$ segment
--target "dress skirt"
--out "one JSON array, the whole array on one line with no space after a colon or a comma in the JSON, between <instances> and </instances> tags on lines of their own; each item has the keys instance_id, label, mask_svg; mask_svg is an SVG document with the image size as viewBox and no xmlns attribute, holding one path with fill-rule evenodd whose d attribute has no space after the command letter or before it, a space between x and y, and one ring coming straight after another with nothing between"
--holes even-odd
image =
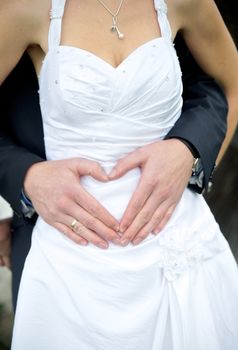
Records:
<instances>
[{"instance_id":1,"label":"dress skirt","mask_svg":"<svg viewBox=\"0 0 238 350\"><path fill-rule=\"evenodd\" d=\"M238 345L238 272L236 263L228 245L205 202L201 196L186 190L174 214L164 230L157 236L151 235L138 246L119 247L111 244L108 250L102 250L92 245L84 246L77 245L39 219L33 234L32 247L27 259L21 284L16 316L12 350L56 350L60 349L77 350L236 350ZM181 214L184 210L184 204L188 208L192 206L194 210L188 211L187 216Z\"/></svg>"}]
</instances>

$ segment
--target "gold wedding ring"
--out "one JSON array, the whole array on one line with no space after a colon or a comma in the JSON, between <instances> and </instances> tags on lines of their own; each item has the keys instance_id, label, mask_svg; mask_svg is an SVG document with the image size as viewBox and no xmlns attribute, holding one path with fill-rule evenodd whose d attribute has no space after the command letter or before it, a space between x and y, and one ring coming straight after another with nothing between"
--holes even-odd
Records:
<instances>
[{"instance_id":1,"label":"gold wedding ring","mask_svg":"<svg viewBox=\"0 0 238 350\"><path fill-rule=\"evenodd\" d=\"M75 227L78 223L79 222L75 219L74 219L71 224L70 226L72 230L73 231L74 231Z\"/></svg>"}]
</instances>

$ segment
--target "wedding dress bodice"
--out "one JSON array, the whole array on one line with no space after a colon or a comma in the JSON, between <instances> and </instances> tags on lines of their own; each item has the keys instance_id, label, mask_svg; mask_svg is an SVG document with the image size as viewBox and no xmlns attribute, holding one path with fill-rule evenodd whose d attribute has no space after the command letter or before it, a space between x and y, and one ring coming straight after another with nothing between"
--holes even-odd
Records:
<instances>
[{"instance_id":1,"label":"wedding dress bodice","mask_svg":"<svg viewBox=\"0 0 238 350\"><path fill-rule=\"evenodd\" d=\"M61 1L61 6L54 7L49 35L49 50L43 63L39 79L40 91L40 101L43 119L46 154L49 160L77 157L81 157L97 161L108 171L115 165L118 159L144 145L163 139L180 115L182 104L182 92L181 71L171 38L171 32L166 13L167 9L163 1L155 1L161 35L142 44L129 54L116 68L94 54L83 49L60 44L62 18L65 1ZM87 190L91 193L118 218L121 217L140 177L140 169L134 169L119 180L105 184L100 183L89 177L80 178ZM120 212L113 211L114 202L120 203ZM118 197L122 191L118 191L119 186L123 186L124 191L120 201Z\"/></svg>"}]
</instances>

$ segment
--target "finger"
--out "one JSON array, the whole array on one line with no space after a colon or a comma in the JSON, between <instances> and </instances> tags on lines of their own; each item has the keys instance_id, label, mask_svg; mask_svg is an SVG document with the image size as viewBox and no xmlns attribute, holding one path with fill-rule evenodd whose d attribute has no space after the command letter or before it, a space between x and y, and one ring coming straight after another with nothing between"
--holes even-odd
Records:
<instances>
[{"instance_id":1,"label":"finger","mask_svg":"<svg viewBox=\"0 0 238 350\"><path fill-rule=\"evenodd\" d=\"M95 233L84 226L81 222L77 221L73 228L73 229L69 227L64 225L65 226L64 230L64 234L75 241L76 243L78 242L78 238L76 237L80 237L80 241L82 241L82 238L87 241L94 244L95 245L102 249L107 249L108 247L108 243ZM68 217L68 220L71 224L75 219Z\"/></svg>"},{"instance_id":2,"label":"finger","mask_svg":"<svg viewBox=\"0 0 238 350\"><path fill-rule=\"evenodd\" d=\"M153 230L154 233L157 234L161 232L165 227L168 222L173 214L174 211L176 207L176 205L172 205L165 213L162 220L159 222Z\"/></svg>"},{"instance_id":3,"label":"finger","mask_svg":"<svg viewBox=\"0 0 238 350\"><path fill-rule=\"evenodd\" d=\"M112 241L117 244L121 243L120 242L121 237L119 233L106 226L106 225L95 217L91 215L86 211L84 209L74 205L69 212L70 212L70 216L74 217L75 218L87 228L99 235L102 238L107 241Z\"/></svg>"},{"instance_id":4,"label":"finger","mask_svg":"<svg viewBox=\"0 0 238 350\"><path fill-rule=\"evenodd\" d=\"M81 207L71 200L66 199L59 205L59 209L54 216L54 220L51 219L47 220L47 224L54 226L56 222L63 224L63 232L61 227L60 232L64 233L69 231L65 227L66 225L68 228L75 218L80 222L87 228L92 231L95 231L95 234L97 234L104 240L108 241L112 241L117 244L120 244L120 235L116 232L107 226L99 220L88 213L85 209ZM71 238L75 239L75 236ZM59 227L56 228L59 229ZM78 244L78 239L77 242Z\"/></svg>"},{"instance_id":5,"label":"finger","mask_svg":"<svg viewBox=\"0 0 238 350\"><path fill-rule=\"evenodd\" d=\"M80 160L76 160L76 164L79 175L79 176L84 175L92 176L94 178L100 181L101 181L105 182L109 180L107 173L105 171L99 163L92 161L91 161L84 159L78 159Z\"/></svg>"},{"instance_id":6,"label":"finger","mask_svg":"<svg viewBox=\"0 0 238 350\"><path fill-rule=\"evenodd\" d=\"M151 180L146 178L142 175L141 179L129 202L124 214L121 220L120 227L120 232L125 232L129 226L130 226L144 206L146 202L151 195L155 186L154 181Z\"/></svg>"},{"instance_id":7,"label":"finger","mask_svg":"<svg viewBox=\"0 0 238 350\"><path fill-rule=\"evenodd\" d=\"M101 221L106 226L110 228L115 231L119 231L119 223L96 199L81 186L79 191L75 194L74 200L79 206L83 208L90 214L94 217Z\"/></svg>"},{"instance_id":8,"label":"finger","mask_svg":"<svg viewBox=\"0 0 238 350\"><path fill-rule=\"evenodd\" d=\"M82 245L87 245L88 243L88 241L82 237L81 238L78 234L74 233L72 229L64 224L60 223L61 222L57 222L51 225L56 228L56 229L66 236L71 240L77 244Z\"/></svg>"},{"instance_id":9,"label":"finger","mask_svg":"<svg viewBox=\"0 0 238 350\"><path fill-rule=\"evenodd\" d=\"M164 226L168 221L170 219L175 207L176 206L173 206L169 207L168 201L164 201L155 212L152 217L149 221L135 236L132 242L134 245L141 243L150 233L157 234L162 230L162 224L164 228Z\"/></svg>"},{"instance_id":10,"label":"finger","mask_svg":"<svg viewBox=\"0 0 238 350\"><path fill-rule=\"evenodd\" d=\"M0 257L0 267L3 267L4 265L3 260L1 255Z\"/></svg>"},{"instance_id":11,"label":"finger","mask_svg":"<svg viewBox=\"0 0 238 350\"><path fill-rule=\"evenodd\" d=\"M126 245L131 241L136 244L138 244L151 232L149 226L147 226L150 221L155 213L157 208L162 203L158 202L158 198L159 198L155 192L150 197L143 208L135 218L132 223L129 227L124 233L121 239L122 245ZM159 211L157 215L160 213Z\"/></svg>"},{"instance_id":12,"label":"finger","mask_svg":"<svg viewBox=\"0 0 238 350\"><path fill-rule=\"evenodd\" d=\"M165 215L166 216L170 217L172 213L172 208L170 200L163 200L160 194L159 190L158 190L153 192L153 193L146 202L144 206L127 230L124 233L121 240L123 245L125 245L130 241L135 244L139 244L143 240L159 225L160 221L164 220Z\"/></svg>"},{"instance_id":13,"label":"finger","mask_svg":"<svg viewBox=\"0 0 238 350\"><path fill-rule=\"evenodd\" d=\"M142 162L142 160L139 153L139 150L135 151L137 152L133 152L123 158L118 161L116 165L111 171L108 175L109 179L113 180L118 178L120 177L129 171L137 167L140 167Z\"/></svg>"}]
</instances>

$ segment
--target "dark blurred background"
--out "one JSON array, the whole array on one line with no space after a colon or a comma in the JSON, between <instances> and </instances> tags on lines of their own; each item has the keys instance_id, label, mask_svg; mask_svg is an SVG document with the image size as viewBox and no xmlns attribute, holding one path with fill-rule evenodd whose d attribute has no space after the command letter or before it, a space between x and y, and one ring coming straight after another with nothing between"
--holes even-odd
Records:
<instances>
[{"instance_id":1,"label":"dark blurred background","mask_svg":"<svg viewBox=\"0 0 238 350\"><path fill-rule=\"evenodd\" d=\"M238 129L237 129L232 141L223 159L217 168L214 177L214 184L211 192L206 197L207 201L217 220L221 227L222 231L228 240L235 256L238 262ZM238 29L237 0L215 0L229 29L238 47Z\"/></svg>"}]
</instances>

